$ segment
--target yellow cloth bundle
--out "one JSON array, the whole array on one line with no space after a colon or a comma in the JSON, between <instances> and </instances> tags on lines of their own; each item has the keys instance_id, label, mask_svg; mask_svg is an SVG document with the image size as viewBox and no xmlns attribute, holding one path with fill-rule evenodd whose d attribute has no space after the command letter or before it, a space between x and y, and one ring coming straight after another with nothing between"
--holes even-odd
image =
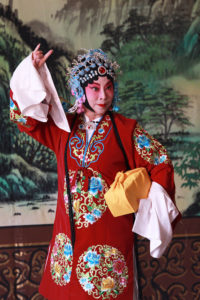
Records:
<instances>
[{"instance_id":1,"label":"yellow cloth bundle","mask_svg":"<svg viewBox=\"0 0 200 300\"><path fill-rule=\"evenodd\" d=\"M144 168L138 168L131 170L124 173L123 172L119 172L116 174L114 182L111 185L109 190L105 194L105 199L108 206L113 216L115 217L136 212L138 209L139 203L139 199L143 199L147 198L151 185L151 181L146 169Z\"/></svg>"}]
</instances>

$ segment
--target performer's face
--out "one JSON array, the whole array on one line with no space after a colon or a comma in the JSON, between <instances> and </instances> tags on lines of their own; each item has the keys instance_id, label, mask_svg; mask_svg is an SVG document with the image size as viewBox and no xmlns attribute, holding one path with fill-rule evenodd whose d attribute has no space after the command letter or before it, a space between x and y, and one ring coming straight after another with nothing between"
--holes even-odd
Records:
<instances>
[{"instance_id":1,"label":"performer's face","mask_svg":"<svg viewBox=\"0 0 200 300\"><path fill-rule=\"evenodd\" d=\"M112 81L105 76L103 77L99 77L98 80L94 81L92 84L88 84L86 88L85 89L86 96L89 104L93 110L95 114L95 117L99 117L103 115L110 107L111 106L114 94L114 90ZM87 109L86 112L87 114Z\"/></svg>"}]
</instances>

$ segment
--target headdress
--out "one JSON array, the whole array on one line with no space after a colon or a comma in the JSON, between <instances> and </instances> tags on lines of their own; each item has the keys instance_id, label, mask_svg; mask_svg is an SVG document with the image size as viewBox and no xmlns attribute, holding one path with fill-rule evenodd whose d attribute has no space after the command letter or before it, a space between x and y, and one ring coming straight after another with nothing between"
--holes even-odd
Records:
<instances>
[{"instance_id":1,"label":"headdress","mask_svg":"<svg viewBox=\"0 0 200 300\"><path fill-rule=\"evenodd\" d=\"M119 66L116 62L112 62L104 52L100 49L93 49L89 50L84 50L85 53L81 55L78 55L77 59L72 62L72 67L68 68L69 84L71 88L71 92L73 96L75 96L76 100L75 105L68 111L71 112L77 111L80 114L83 110L82 105L85 101L84 87L86 87L88 83L92 82L98 79L98 76L106 76L113 80L114 88L114 92L113 107L116 111L116 103L118 99L118 86L116 81L115 83L116 76L116 72L119 68Z\"/></svg>"}]
</instances>

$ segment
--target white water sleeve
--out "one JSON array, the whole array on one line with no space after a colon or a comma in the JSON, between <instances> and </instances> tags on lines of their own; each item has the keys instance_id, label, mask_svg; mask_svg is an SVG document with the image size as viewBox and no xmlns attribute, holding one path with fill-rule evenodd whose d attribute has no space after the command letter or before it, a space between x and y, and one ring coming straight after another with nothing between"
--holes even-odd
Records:
<instances>
[{"instance_id":1,"label":"white water sleeve","mask_svg":"<svg viewBox=\"0 0 200 300\"><path fill-rule=\"evenodd\" d=\"M147 199L140 199L139 209L137 213L132 231L150 240L150 252L151 256L157 258L161 257L170 242L172 238L172 228L171 224L176 217L179 213L177 209L169 196L163 187L156 182L152 182L152 185Z\"/></svg>"},{"instance_id":2,"label":"white water sleeve","mask_svg":"<svg viewBox=\"0 0 200 300\"><path fill-rule=\"evenodd\" d=\"M32 62L32 53L22 61L19 65L14 72L10 82L10 86L13 92L13 96L19 106L21 112L24 116L28 116L33 118L42 122L47 122L48 116L47 118L48 111L50 114L56 125L60 128L68 132L70 131L69 125L66 116L59 98L50 73L45 63L38 72ZM49 110L49 104L51 104L51 108L50 113Z\"/></svg>"}]
</instances>

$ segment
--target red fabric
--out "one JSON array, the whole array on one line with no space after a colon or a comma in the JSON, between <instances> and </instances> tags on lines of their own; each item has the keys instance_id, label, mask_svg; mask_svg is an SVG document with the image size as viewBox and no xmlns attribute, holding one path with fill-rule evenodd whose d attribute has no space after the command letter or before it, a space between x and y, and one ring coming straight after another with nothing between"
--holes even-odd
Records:
<instances>
[{"instance_id":1,"label":"red fabric","mask_svg":"<svg viewBox=\"0 0 200 300\"><path fill-rule=\"evenodd\" d=\"M106 263L107 268L102 269L103 277L96 266L94 271L99 281L99 293L103 291L98 299L112 299L112 293L120 292L116 298L120 300L133 300L134 277L133 270L133 236L132 229L134 216L130 215L114 218L101 198L101 194L114 180L116 172L126 170L123 154L119 147L113 130L111 120L105 115L92 137L88 146L85 131L79 128L82 122L81 116L77 118L70 139L67 154L71 187L76 189L73 201L77 203L76 226L76 239L74 251L72 258L73 262L69 261L69 269L72 265L70 282L64 284L59 275L52 274L56 269L59 274L63 262L57 262L59 251L63 252L71 236L67 202L64 199L66 186L65 181L64 152L68 134L56 127L50 117L47 124L28 119L26 123L32 125L28 128L19 124L19 129L32 136L41 143L54 151L57 157L58 167L58 202L52 239L42 281L40 287L40 293L50 300L63 300L78 299L82 300L97 299L94 294L95 288L91 289L91 294L85 291L79 280L88 274L88 269L93 270L89 262L86 263L87 253L96 253L100 263ZM133 142L134 131L137 124L135 120L128 119L118 114L114 114L115 121L128 158L131 168L145 166L153 180L162 185L174 200L174 189L173 168L171 164L162 163L158 165L151 164L140 156ZM78 214L88 208L88 215L94 212L93 203L99 204L98 209L101 213L101 217L97 216L94 223L87 223L83 213L78 219ZM100 181L104 186L100 186L98 195L93 190L89 195L87 192L93 178L95 180L94 189ZM119 276L120 286L107 289L112 283L112 276ZM92 202L88 205L92 192L95 193ZM108 270L110 261L112 261L112 271ZM84 203L85 208L78 208ZM73 116L69 116L70 124ZM89 283L94 284L93 278ZM125 270L125 264L127 268L127 274Z\"/></svg>"}]
</instances>

